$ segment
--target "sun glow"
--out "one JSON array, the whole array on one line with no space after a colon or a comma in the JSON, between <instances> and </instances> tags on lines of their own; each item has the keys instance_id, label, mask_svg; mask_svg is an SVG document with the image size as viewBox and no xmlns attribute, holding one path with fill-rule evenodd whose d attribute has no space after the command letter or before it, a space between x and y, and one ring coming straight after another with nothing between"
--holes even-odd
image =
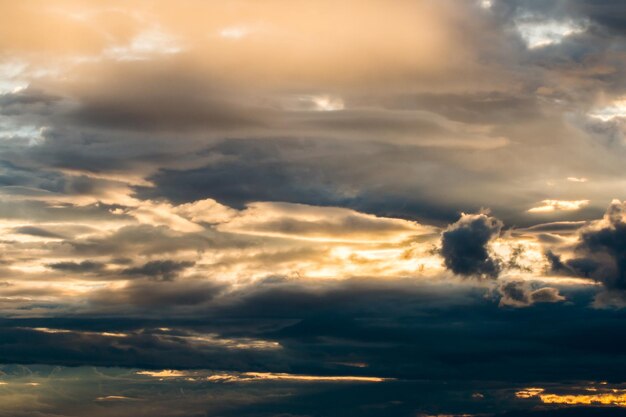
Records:
<instances>
[{"instance_id":1,"label":"sun glow","mask_svg":"<svg viewBox=\"0 0 626 417\"><path fill-rule=\"evenodd\" d=\"M541 201L542 205L540 206L534 207L528 210L529 213L543 213L559 211L572 211L579 210L589 204L589 200L555 200L549 199Z\"/></svg>"},{"instance_id":2,"label":"sun glow","mask_svg":"<svg viewBox=\"0 0 626 417\"><path fill-rule=\"evenodd\" d=\"M583 405L609 405L622 407L626 407L626 390L610 388L606 387L605 384L599 384L599 386L591 385L593 386L583 387L585 393L547 393L545 388L528 388L516 392L516 397L521 399L538 398L545 404Z\"/></svg>"}]
</instances>

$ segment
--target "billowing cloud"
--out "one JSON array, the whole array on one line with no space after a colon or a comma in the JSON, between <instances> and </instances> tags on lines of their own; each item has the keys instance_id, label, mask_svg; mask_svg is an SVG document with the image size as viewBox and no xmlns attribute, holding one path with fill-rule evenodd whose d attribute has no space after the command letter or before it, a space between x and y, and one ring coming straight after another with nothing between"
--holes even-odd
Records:
<instances>
[{"instance_id":1,"label":"billowing cloud","mask_svg":"<svg viewBox=\"0 0 626 417\"><path fill-rule=\"evenodd\" d=\"M550 287L543 287L534 289L523 281L510 281L502 284L498 290L501 293L500 306L519 307L527 307L537 303L552 303L564 301L565 297L560 294L558 289Z\"/></svg>"},{"instance_id":2,"label":"billowing cloud","mask_svg":"<svg viewBox=\"0 0 626 417\"><path fill-rule=\"evenodd\" d=\"M624 243L626 238L626 228L624 204L618 200L613 200L602 219L592 222L580 229L574 255L564 260L559 255L547 250L546 255L553 273L591 278L602 284L605 289L613 294L609 296L601 295L603 299L613 298L618 301L626 289L626 247Z\"/></svg>"},{"instance_id":3,"label":"billowing cloud","mask_svg":"<svg viewBox=\"0 0 626 417\"><path fill-rule=\"evenodd\" d=\"M592 275L610 289L626 290L626 223L625 214L626 210L624 204L615 199L609 207L603 219L581 232L579 249L590 256L590 259L596 262L596 267Z\"/></svg>"},{"instance_id":4,"label":"billowing cloud","mask_svg":"<svg viewBox=\"0 0 626 417\"><path fill-rule=\"evenodd\" d=\"M489 243L495 238L499 236L503 224L497 219L486 214L463 214L459 220L450 226L442 233L441 252L446 267L456 274L467 276L489 277L494 278L498 276L501 268L499 261L489 252Z\"/></svg>"}]
</instances>

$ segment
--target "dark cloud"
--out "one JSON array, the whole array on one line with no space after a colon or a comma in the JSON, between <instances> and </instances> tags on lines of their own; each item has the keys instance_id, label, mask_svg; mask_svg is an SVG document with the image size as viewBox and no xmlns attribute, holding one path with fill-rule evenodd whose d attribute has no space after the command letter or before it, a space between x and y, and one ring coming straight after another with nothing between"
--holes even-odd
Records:
<instances>
[{"instance_id":1,"label":"dark cloud","mask_svg":"<svg viewBox=\"0 0 626 417\"><path fill-rule=\"evenodd\" d=\"M21 116L25 114L45 114L50 113L51 107L62 98L47 93L43 91L39 91L28 88L16 93L10 94L4 94L0 95L0 114L10 116Z\"/></svg>"},{"instance_id":2,"label":"dark cloud","mask_svg":"<svg viewBox=\"0 0 626 417\"><path fill-rule=\"evenodd\" d=\"M451 179L465 170L461 166L449 167L437 160L448 152L436 149L421 149L410 146L384 144L369 142L356 146L350 141L321 140L309 138L257 139L231 139L218 142L203 150L202 156L213 162L199 168L185 169L162 169L148 178L155 187L134 187L139 198L166 199L175 203L185 203L207 198L212 198L231 207L243 208L248 202L265 201L300 203L314 205L347 207L369 213L443 223L451 222L457 215L459 208L446 201L453 193L443 193L446 187L458 187ZM483 202L466 202L462 204L464 210L478 210ZM447 184L434 188L427 178L441 178ZM465 172L466 176L475 176L470 172ZM454 175L449 174L451 169L455 171Z\"/></svg>"},{"instance_id":3,"label":"dark cloud","mask_svg":"<svg viewBox=\"0 0 626 417\"><path fill-rule=\"evenodd\" d=\"M592 291L566 294L573 304L543 302L545 294L540 289L533 308L503 309L469 285L463 290L445 284L419 284L412 280L380 282L374 279L323 284L313 283L274 282L233 290L205 280L162 281L136 280L120 291L104 290L90 302L97 315L53 318L6 319L0 321L5 336L0 343L0 352L5 362L66 364L117 365L162 369L207 368L246 371L285 372L322 375L336 374L371 375L403 379L504 381L508 383L573 379L620 380L624 368L619 348L624 310L590 310L586 306L593 295ZM279 343L280 348L264 349L253 340ZM338 363L366 363L366 367L347 367ZM576 367L562 367L564 361L575 361Z\"/></svg>"},{"instance_id":4,"label":"dark cloud","mask_svg":"<svg viewBox=\"0 0 626 417\"><path fill-rule=\"evenodd\" d=\"M15 233L47 238L63 238L63 236L59 234L55 233L44 228L32 226L22 226L14 229Z\"/></svg>"},{"instance_id":5,"label":"dark cloud","mask_svg":"<svg viewBox=\"0 0 626 417\"><path fill-rule=\"evenodd\" d=\"M549 287L544 287L538 289L531 292L531 300L534 302L556 302L563 301L566 299L560 295L558 289Z\"/></svg>"},{"instance_id":6,"label":"dark cloud","mask_svg":"<svg viewBox=\"0 0 626 417\"><path fill-rule=\"evenodd\" d=\"M179 262L170 260L158 260L154 261L150 261L141 266L123 269L122 273L131 276L143 276L158 280L167 281L175 279L180 273L196 264L190 261L183 261Z\"/></svg>"},{"instance_id":7,"label":"dark cloud","mask_svg":"<svg viewBox=\"0 0 626 417\"><path fill-rule=\"evenodd\" d=\"M597 221L584 228L580 229L579 239L576 249L576 256L563 261L560 256L550 251L545 252L552 272L557 273L592 278L601 283L607 290L622 293L626 288L626 224L624 220L626 212L623 204L615 199L608 208L604 216L603 220Z\"/></svg>"},{"instance_id":8,"label":"dark cloud","mask_svg":"<svg viewBox=\"0 0 626 417\"><path fill-rule=\"evenodd\" d=\"M150 61L141 62L133 61L114 64L105 69L100 75L101 83L95 84L88 81L74 87L81 105L66 117L76 124L91 127L96 126L106 129L123 129L147 131L167 131L176 132L202 129L207 130L241 129L261 126L267 122L269 110L236 100L241 91L232 91L212 85L201 79L189 79L180 76L184 62L170 61L157 63ZM115 89L102 89L110 83L116 85ZM178 82L171 82L173 77Z\"/></svg>"},{"instance_id":9,"label":"dark cloud","mask_svg":"<svg viewBox=\"0 0 626 417\"><path fill-rule=\"evenodd\" d=\"M104 289L93 294L90 301L96 311L110 312L123 310L134 313L139 312L150 315L152 309L161 310L175 310L180 307L199 306L205 304L227 288L228 286L211 281L185 280L172 281L172 277L156 281L149 279L140 279L129 284L121 290Z\"/></svg>"},{"instance_id":10,"label":"dark cloud","mask_svg":"<svg viewBox=\"0 0 626 417\"><path fill-rule=\"evenodd\" d=\"M573 10L590 19L597 24L609 30L622 36L626 35L625 26L626 28L626 6L621 0L573 0L570 6Z\"/></svg>"},{"instance_id":11,"label":"dark cloud","mask_svg":"<svg viewBox=\"0 0 626 417\"><path fill-rule=\"evenodd\" d=\"M498 289L501 295L500 306L523 307L527 307L537 303L553 303L566 300L559 292L558 288L546 287L536 289L524 281L510 281L502 284Z\"/></svg>"},{"instance_id":12,"label":"dark cloud","mask_svg":"<svg viewBox=\"0 0 626 417\"><path fill-rule=\"evenodd\" d=\"M139 195L146 197L165 197L175 202L188 202L211 197L230 206L243 207L245 203L253 201L283 201L313 204L318 203L339 205L345 199L338 190L333 190L331 179L322 172L301 164L295 165L280 156L285 153L319 153L316 144L309 141L298 141L294 143L277 141L228 140L220 143L205 151L218 162L208 166L185 171L163 170L149 179L157 185L156 189L139 188Z\"/></svg>"},{"instance_id":13,"label":"dark cloud","mask_svg":"<svg viewBox=\"0 0 626 417\"><path fill-rule=\"evenodd\" d=\"M76 273L80 273L99 272L103 270L105 266L103 263L85 260L80 262L61 262L49 264L48 265L49 268L60 271Z\"/></svg>"},{"instance_id":14,"label":"dark cloud","mask_svg":"<svg viewBox=\"0 0 626 417\"><path fill-rule=\"evenodd\" d=\"M497 277L501 269L500 262L489 253L488 244L495 238L499 236L503 224L497 219L485 214L470 215L464 214L458 221L450 226L442 233L441 252L446 267L456 274L467 276L476 276Z\"/></svg>"},{"instance_id":15,"label":"dark cloud","mask_svg":"<svg viewBox=\"0 0 626 417\"><path fill-rule=\"evenodd\" d=\"M281 385L292 394L263 405L233 402L232 415L280 415L281 409L304 414L317 410L326 415L346 415L344 407L375 406L374 410L355 410L353 415L379 416L381 409L403 416L437 412L467 413L494 412L493 401L508 410L512 405L502 403L505 391L514 399L514 387L536 386L538 380L553 387L565 379L619 382L626 370L620 358L624 324L624 310L591 310L586 307L593 292L568 293L571 304L541 303L545 292L539 289L534 308L503 309L484 297L484 293L468 285L462 290L449 284L418 283L415 279L398 280L357 279L323 283L274 280L232 291L201 281L134 281L123 291L104 291L92 303L101 310L100 316L0 319L3 336L0 345L2 360L15 363L45 363L57 365L97 365L99 373L109 374L109 366L156 369L208 369L219 374L227 371L282 372L307 375L354 375L398 378L382 385L338 385L277 382L217 385L203 378L195 378L203 390L236 389L241 396L245 386L260 390ZM193 382L182 379L186 402L194 393ZM342 406L320 406L319 398L336 398ZM309 386L329 391L327 395L300 392ZM255 341L278 343L280 348L263 349ZM164 387L176 380L166 378L151 388ZM471 398L474 392L483 392L483 403ZM131 303L144 309L128 310ZM115 394L135 392L119 389ZM188 402L185 411L194 408ZM577 363L570 367L562 363Z\"/></svg>"},{"instance_id":16,"label":"dark cloud","mask_svg":"<svg viewBox=\"0 0 626 417\"><path fill-rule=\"evenodd\" d=\"M608 289L626 290L626 222L624 222L625 209L623 204L619 202L613 202L609 207L605 215L605 220L608 224L603 225L597 229L590 228L581 232L579 250L588 253L597 264L593 276L605 285Z\"/></svg>"},{"instance_id":17,"label":"dark cloud","mask_svg":"<svg viewBox=\"0 0 626 417\"><path fill-rule=\"evenodd\" d=\"M563 261L560 256L548 250L545 254L547 260L548 260L550 272L558 274L578 276L590 278L593 272L598 268L599 264L596 260L587 258L574 258Z\"/></svg>"}]
</instances>

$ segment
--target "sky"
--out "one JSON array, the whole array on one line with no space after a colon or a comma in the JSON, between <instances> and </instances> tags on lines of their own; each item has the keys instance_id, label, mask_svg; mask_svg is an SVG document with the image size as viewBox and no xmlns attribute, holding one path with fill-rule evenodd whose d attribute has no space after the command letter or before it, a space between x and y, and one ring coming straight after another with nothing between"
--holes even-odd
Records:
<instances>
[{"instance_id":1,"label":"sky","mask_svg":"<svg viewBox=\"0 0 626 417\"><path fill-rule=\"evenodd\" d=\"M626 2L619 0L130 0L0 0L0 417L150 416L155 417L411 417L626 416Z\"/></svg>"}]
</instances>

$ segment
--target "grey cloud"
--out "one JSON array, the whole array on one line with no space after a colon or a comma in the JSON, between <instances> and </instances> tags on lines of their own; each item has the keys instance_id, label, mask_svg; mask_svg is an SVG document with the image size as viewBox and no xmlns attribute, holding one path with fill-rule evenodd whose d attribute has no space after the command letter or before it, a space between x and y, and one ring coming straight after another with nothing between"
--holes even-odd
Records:
<instances>
[{"instance_id":1,"label":"grey cloud","mask_svg":"<svg viewBox=\"0 0 626 417\"><path fill-rule=\"evenodd\" d=\"M603 220L593 222L579 230L579 238L576 248L576 256L564 262L560 256L549 251L545 254L554 272L567 271L594 278L609 288L616 289L626 289L626 282L624 278L624 272L626 268L626 225L624 221L624 207L622 203L616 200L611 203L606 212Z\"/></svg>"},{"instance_id":2,"label":"grey cloud","mask_svg":"<svg viewBox=\"0 0 626 417\"><path fill-rule=\"evenodd\" d=\"M499 286L498 291L501 293L500 306L521 307L527 307L537 303L554 303L566 300L559 292L558 288L544 287L536 289L532 288L529 284L523 281L508 281Z\"/></svg>"},{"instance_id":3,"label":"grey cloud","mask_svg":"<svg viewBox=\"0 0 626 417\"><path fill-rule=\"evenodd\" d=\"M49 238L63 238L63 235L56 233L45 228L38 227L32 226L22 226L14 229L15 233L40 237Z\"/></svg>"},{"instance_id":4,"label":"grey cloud","mask_svg":"<svg viewBox=\"0 0 626 417\"><path fill-rule=\"evenodd\" d=\"M397 95L384 97L365 97L361 99L366 104L373 105L383 103L385 108L397 110L425 110L443 115L453 120L477 125L490 123L519 123L525 121L530 121L541 116L540 101L534 94L499 91L481 92L460 94L456 93L439 94L429 93Z\"/></svg>"},{"instance_id":5,"label":"grey cloud","mask_svg":"<svg viewBox=\"0 0 626 417\"><path fill-rule=\"evenodd\" d=\"M591 256L592 260L598 263L597 267L593 274L595 278L601 282L609 289L626 290L626 224L623 219L624 211L624 206L620 203L613 203L608 209L605 217L609 224L597 230L590 229L582 231L580 239L579 250L586 252Z\"/></svg>"},{"instance_id":6,"label":"grey cloud","mask_svg":"<svg viewBox=\"0 0 626 417\"><path fill-rule=\"evenodd\" d=\"M616 300L623 296L626 289L626 224L624 220L625 209L624 204L618 201L613 201L606 211L603 220L590 223L589 225L580 229L578 242L575 249L575 256L563 261L559 255L547 250L545 254L550 266L551 273L591 278L602 284L606 291L615 293L611 295L599 295L602 300Z\"/></svg>"},{"instance_id":7,"label":"grey cloud","mask_svg":"<svg viewBox=\"0 0 626 417\"><path fill-rule=\"evenodd\" d=\"M126 215L111 214L111 211L122 206L99 203L89 204L82 206L78 206L68 203L60 203L50 204L44 201L31 200L27 198L19 201L3 201L0 205L0 218L7 219L27 219L42 222L46 221L71 223L78 222L85 222L89 224L95 224L108 221L126 219Z\"/></svg>"},{"instance_id":8,"label":"grey cloud","mask_svg":"<svg viewBox=\"0 0 626 417\"><path fill-rule=\"evenodd\" d=\"M51 318L5 319L0 321L5 336L0 343L2 358L23 363L36 358L39 363L144 366L159 369L201 368L210 362L216 368L325 375L348 371L337 367L336 362L365 362L368 368L349 368L351 374L384 376L410 380L421 379L448 381L452 379L491 381L495 379L509 381L558 381L566 377L619 375L625 365L615 360L620 354L616 345L604 342L617 336L605 330L621 326L624 312L620 310L589 310L586 306L593 292L573 293L570 305L555 303L559 298L553 290L538 289L530 299L536 303L535 308L503 309L470 285L452 286L447 283L423 283L414 279L382 280L373 278L326 282L275 280L237 289L228 289L207 281L191 280L156 282L145 279L134 281L118 291L103 290L89 302L94 310L88 315ZM279 343L282 348L271 352L253 349L240 354L227 347L183 338L196 334L216 334L229 339L260 339ZM29 330L35 328L66 329L75 333L48 333ZM562 368L562 360L577 360L579 366ZM124 333L127 337L116 337L105 333ZM100 332L91 336L80 332ZM506 361L508 367L496 366ZM507 362L514 354L516 360Z\"/></svg>"},{"instance_id":9,"label":"grey cloud","mask_svg":"<svg viewBox=\"0 0 626 417\"><path fill-rule=\"evenodd\" d=\"M573 10L591 19L599 25L609 30L622 36L626 35L625 29L626 25L626 6L621 0L574 0L569 4Z\"/></svg>"},{"instance_id":10,"label":"grey cloud","mask_svg":"<svg viewBox=\"0 0 626 417\"><path fill-rule=\"evenodd\" d=\"M263 112L267 121L270 111L249 103L238 102L228 97L238 97L243 92L226 90L212 85L200 77L186 76L185 69L180 67L185 63L174 60L173 62L136 61L115 63L100 74L100 82L96 85L88 82L74 86L76 98L82 104L75 110L66 116L73 122L84 126L96 126L108 129L124 129L146 131L172 131L176 132L200 129L223 129L240 130L247 127L261 127L264 123ZM116 89L102 89L101 85L116 84Z\"/></svg>"},{"instance_id":11,"label":"grey cloud","mask_svg":"<svg viewBox=\"0 0 626 417\"><path fill-rule=\"evenodd\" d=\"M446 267L456 274L466 276L497 277L501 269L500 262L489 253L488 243L499 235L503 224L496 218L483 214L464 215L455 223L450 226L442 233L441 252Z\"/></svg>"},{"instance_id":12,"label":"grey cloud","mask_svg":"<svg viewBox=\"0 0 626 417\"><path fill-rule=\"evenodd\" d=\"M549 250L545 254L545 255L550 267L550 272L558 274L586 277L591 277L593 272L598 268L599 264L597 261L587 258L574 258L562 261L560 256Z\"/></svg>"},{"instance_id":13,"label":"grey cloud","mask_svg":"<svg viewBox=\"0 0 626 417\"><path fill-rule=\"evenodd\" d=\"M549 287L544 287L531 292L531 300L536 303L537 302L558 302L566 299L559 293L558 289Z\"/></svg>"},{"instance_id":14,"label":"grey cloud","mask_svg":"<svg viewBox=\"0 0 626 417\"><path fill-rule=\"evenodd\" d=\"M459 165L447 166L440 160L448 151L371 143L363 143L357 146L348 142L307 139L285 139L233 139L218 142L205 150L203 155L212 162L199 168L187 169L162 169L149 178L155 187L135 187L139 198L165 198L176 203L183 203L211 197L232 207L243 208L246 203L258 201L278 201L327 206L341 206L379 215L392 216L438 222L450 222L460 208L448 200L455 196L451 190L460 185L452 178L462 174L465 162L459 161ZM464 201L462 209L478 210L483 202ZM440 186L432 187L432 179L444 182ZM477 181L489 180L479 173ZM478 174L466 172L468 178Z\"/></svg>"},{"instance_id":15,"label":"grey cloud","mask_svg":"<svg viewBox=\"0 0 626 417\"><path fill-rule=\"evenodd\" d=\"M122 273L130 276L145 276L156 280L167 281L175 279L180 273L194 265L194 262L186 261L181 261L179 262L171 260L158 260L154 261L149 261L141 266L128 268L122 270Z\"/></svg>"},{"instance_id":16,"label":"grey cloud","mask_svg":"<svg viewBox=\"0 0 626 417\"><path fill-rule=\"evenodd\" d=\"M132 253L136 255L153 255L167 253L173 253L183 250L191 250L202 251L218 244L220 237L209 233L202 234L196 233L183 233L174 231L164 226L135 225L123 227L111 234L72 241L68 242L74 253L84 256L102 256L106 255L123 256Z\"/></svg>"},{"instance_id":17,"label":"grey cloud","mask_svg":"<svg viewBox=\"0 0 626 417\"><path fill-rule=\"evenodd\" d=\"M94 310L108 313L121 310L131 313L151 314L157 311L169 311L189 307L199 307L212 300L226 289L226 285L207 280L189 280L181 281L165 280L157 281L146 279L139 279L131 283L121 290L113 290L107 289L96 292L89 300Z\"/></svg>"},{"instance_id":18,"label":"grey cloud","mask_svg":"<svg viewBox=\"0 0 626 417\"><path fill-rule=\"evenodd\" d=\"M105 266L103 263L85 260L80 262L60 262L56 263L48 264L48 267L54 270L76 273L80 273L99 272L103 270Z\"/></svg>"},{"instance_id":19,"label":"grey cloud","mask_svg":"<svg viewBox=\"0 0 626 417\"><path fill-rule=\"evenodd\" d=\"M45 115L51 113L52 109L61 99L61 97L55 96L44 91L38 91L31 88L26 89L12 94L6 94L0 95L0 114L7 116L23 116L27 114Z\"/></svg>"}]
</instances>

